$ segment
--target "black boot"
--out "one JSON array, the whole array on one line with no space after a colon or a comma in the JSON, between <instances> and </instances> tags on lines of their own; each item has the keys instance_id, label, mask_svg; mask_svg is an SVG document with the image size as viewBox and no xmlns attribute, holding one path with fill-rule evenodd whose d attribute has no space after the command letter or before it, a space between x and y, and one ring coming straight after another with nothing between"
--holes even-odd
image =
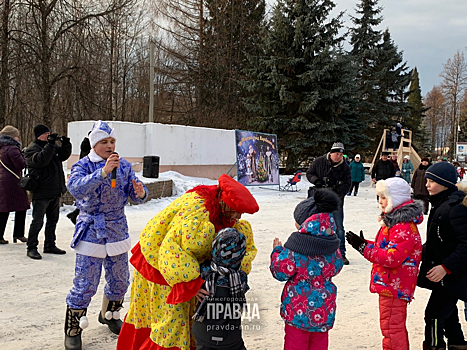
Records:
<instances>
[{"instance_id":1,"label":"black boot","mask_svg":"<svg viewBox=\"0 0 467 350\"><path fill-rule=\"evenodd\" d=\"M31 258L32 259L38 260L42 259L42 256L38 253L37 249L31 249L33 250L28 250L27 252L27 256Z\"/></svg>"},{"instance_id":2,"label":"black boot","mask_svg":"<svg viewBox=\"0 0 467 350\"><path fill-rule=\"evenodd\" d=\"M81 333L83 329L87 328L88 322L86 315L87 309L72 309L67 306L66 318L65 325L65 340L64 342L66 350L82 350L82 346Z\"/></svg>"},{"instance_id":3,"label":"black boot","mask_svg":"<svg viewBox=\"0 0 467 350\"><path fill-rule=\"evenodd\" d=\"M467 350L467 345L448 345L448 350Z\"/></svg>"},{"instance_id":4,"label":"black boot","mask_svg":"<svg viewBox=\"0 0 467 350\"><path fill-rule=\"evenodd\" d=\"M427 345L424 341L423 343L423 350L444 350L447 348L444 346L439 347L437 346L431 346Z\"/></svg>"},{"instance_id":5,"label":"black boot","mask_svg":"<svg viewBox=\"0 0 467 350\"><path fill-rule=\"evenodd\" d=\"M69 213L68 215L67 213L67 217L71 220L74 225L76 225L77 217L78 216L80 211L79 209L75 209L74 211Z\"/></svg>"},{"instance_id":6,"label":"black boot","mask_svg":"<svg viewBox=\"0 0 467 350\"><path fill-rule=\"evenodd\" d=\"M108 328L115 334L119 335L122 326L122 322L120 319L120 311L123 307L123 300L115 301L109 301L104 295L101 312L99 313L98 320L100 323L108 325Z\"/></svg>"}]
</instances>

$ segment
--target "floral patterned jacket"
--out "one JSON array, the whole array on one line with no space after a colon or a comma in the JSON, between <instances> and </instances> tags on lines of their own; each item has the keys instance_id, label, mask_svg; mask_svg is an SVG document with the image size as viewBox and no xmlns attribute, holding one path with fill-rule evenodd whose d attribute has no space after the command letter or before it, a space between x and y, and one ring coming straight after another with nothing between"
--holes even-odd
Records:
<instances>
[{"instance_id":1,"label":"floral patterned jacket","mask_svg":"<svg viewBox=\"0 0 467 350\"><path fill-rule=\"evenodd\" d=\"M337 288L332 281L332 277L338 274L343 266L340 252L338 248L339 240L335 233L335 224L332 214L326 213L320 213L312 216L302 224L298 232L294 232L283 246L275 246L271 256L270 270L274 278L280 281L287 281L282 292L280 313L285 322L294 327L311 332L326 332L332 328L335 320Z\"/></svg>"},{"instance_id":2,"label":"floral patterned jacket","mask_svg":"<svg viewBox=\"0 0 467 350\"><path fill-rule=\"evenodd\" d=\"M380 222L381 227L376 236L375 241L366 241L369 243L364 250L364 257L368 260L373 263L370 286L370 291L384 296L396 298L410 302L413 298L416 285L418 272L422 251L422 247L421 238L417 226L423 221L422 209L421 205L411 200L394 209L391 213L385 215Z\"/></svg>"}]
</instances>

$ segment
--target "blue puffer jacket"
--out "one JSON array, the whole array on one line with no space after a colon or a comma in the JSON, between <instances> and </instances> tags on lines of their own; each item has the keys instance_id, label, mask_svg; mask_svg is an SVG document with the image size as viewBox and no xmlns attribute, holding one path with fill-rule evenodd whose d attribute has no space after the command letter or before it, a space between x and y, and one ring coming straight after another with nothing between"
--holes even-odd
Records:
<instances>
[{"instance_id":1,"label":"blue puffer jacket","mask_svg":"<svg viewBox=\"0 0 467 350\"><path fill-rule=\"evenodd\" d=\"M80 211L71 245L77 253L85 255L103 258L107 256L114 256L127 252L131 247L131 242L128 232L128 227L124 209L129 197L136 203L143 203L148 197L148 191L145 186L146 196L142 199L138 197L134 191L132 180L139 182L129 162L121 158L117 172L116 188L111 188L111 182L110 175L104 178L101 172L106 162L92 151L90 155L83 158L73 165L67 185L69 192L76 198L76 206Z\"/></svg>"},{"instance_id":2,"label":"blue puffer jacket","mask_svg":"<svg viewBox=\"0 0 467 350\"><path fill-rule=\"evenodd\" d=\"M350 163L350 167L352 182L359 182L359 183L365 180L365 172L363 164L360 162L353 161Z\"/></svg>"}]
</instances>

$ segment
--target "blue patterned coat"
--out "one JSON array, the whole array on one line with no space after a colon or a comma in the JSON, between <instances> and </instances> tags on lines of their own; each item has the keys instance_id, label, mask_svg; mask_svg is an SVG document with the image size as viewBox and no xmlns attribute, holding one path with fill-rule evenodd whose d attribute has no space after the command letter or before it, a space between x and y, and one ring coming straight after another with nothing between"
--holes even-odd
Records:
<instances>
[{"instance_id":1,"label":"blue patterned coat","mask_svg":"<svg viewBox=\"0 0 467 350\"><path fill-rule=\"evenodd\" d=\"M274 278L280 281L287 281L282 292L281 315L286 323L296 328L310 332L326 332L333 327L335 319L337 288L332 281L332 277L338 274L343 266L339 246L339 240L335 233L335 224L331 213L320 213L312 216L303 223L299 231L292 234L284 245L275 247L271 255L270 270Z\"/></svg>"},{"instance_id":2,"label":"blue patterned coat","mask_svg":"<svg viewBox=\"0 0 467 350\"><path fill-rule=\"evenodd\" d=\"M128 227L124 209L129 197L136 203L143 203L148 197L148 189L144 187L146 194L144 199L139 198L134 191L132 180L139 182L129 162L124 159L120 159L120 164L117 170L117 182L115 188L111 188L110 174L104 178L101 173L106 161L94 154L96 162L91 161L92 154L84 157L72 166L71 174L67 184L68 190L76 198L76 206L80 210L71 244L77 253L101 258L118 255L127 252L131 247L131 242L128 232Z\"/></svg>"}]
</instances>

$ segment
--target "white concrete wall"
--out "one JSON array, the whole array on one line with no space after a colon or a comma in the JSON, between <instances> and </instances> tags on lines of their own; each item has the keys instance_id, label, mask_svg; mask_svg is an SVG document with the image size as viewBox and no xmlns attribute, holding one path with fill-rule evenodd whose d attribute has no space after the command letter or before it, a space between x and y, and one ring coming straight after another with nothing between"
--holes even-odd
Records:
<instances>
[{"instance_id":1,"label":"white concrete wall","mask_svg":"<svg viewBox=\"0 0 467 350\"><path fill-rule=\"evenodd\" d=\"M116 151L123 157L141 157L145 150L145 144L146 136L144 124L114 121L105 121L114 129L117 136ZM68 123L68 137L70 137L72 145L72 154L76 154L79 155L80 151L80 145L84 137L87 137L89 132L92 128L94 121L82 121L78 122L72 122Z\"/></svg>"},{"instance_id":2,"label":"white concrete wall","mask_svg":"<svg viewBox=\"0 0 467 350\"><path fill-rule=\"evenodd\" d=\"M204 128L176 125L169 125L152 123L144 124L146 127L146 146L144 155L156 155L160 157L160 165L207 165L234 164L236 160L235 141L235 130L228 130Z\"/></svg>"},{"instance_id":3,"label":"white concrete wall","mask_svg":"<svg viewBox=\"0 0 467 350\"><path fill-rule=\"evenodd\" d=\"M160 166L173 166L214 165L232 165L236 162L235 134L234 130L213 129L176 125L169 125L154 123L146 123L142 124L136 123L113 121L107 123L114 129L117 137L116 150L121 157L142 159L145 155L156 155L160 157ZM71 140L73 146L72 155L79 155L81 142L91 129L94 121L80 121L68 123L68 136ZM76 161L76 157L72 157L72 162ZM68 165L70 167L72 163L70 161Z\"/></svg>"}]
</instances>

